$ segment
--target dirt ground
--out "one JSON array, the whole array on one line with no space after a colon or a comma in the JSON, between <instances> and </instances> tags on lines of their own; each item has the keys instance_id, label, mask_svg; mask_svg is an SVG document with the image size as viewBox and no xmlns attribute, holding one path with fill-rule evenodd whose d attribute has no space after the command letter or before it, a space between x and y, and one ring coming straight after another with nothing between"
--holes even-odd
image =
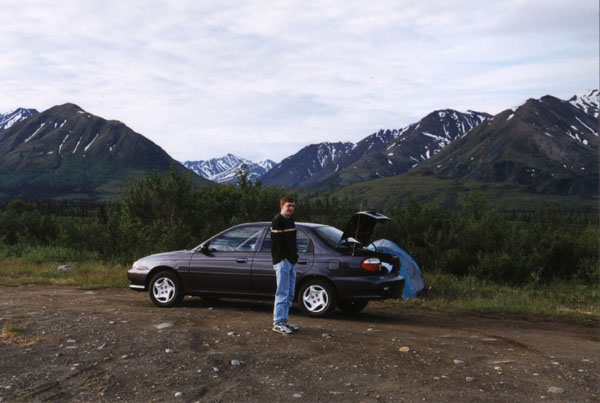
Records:
<instances>
[{"instance_id":1,"label":"dirt ground","mask_svg":"<svg viewBox=\"0 0 600 403\"><path fill-rule=\"evenodd\" d=\"M152 401L211 402L332 401L337 402L434 401L439 402L540 401L597 402L600 398L600 338L598 324L577 324L555 319L449 314L372 302L361 314L349 316L338 312L328 319L309 319L293 307L291 320L302 327L299 332L289 336L277 334L270 329L272 304L268 301L230 300L209 301L187 297L179 308L160 309L152 305L147 294L121 289L89 291L65 287L23 286L19 287L0 287L0 325L4 330L0 342L0 401Z\"/></svg>"}]
</instances>

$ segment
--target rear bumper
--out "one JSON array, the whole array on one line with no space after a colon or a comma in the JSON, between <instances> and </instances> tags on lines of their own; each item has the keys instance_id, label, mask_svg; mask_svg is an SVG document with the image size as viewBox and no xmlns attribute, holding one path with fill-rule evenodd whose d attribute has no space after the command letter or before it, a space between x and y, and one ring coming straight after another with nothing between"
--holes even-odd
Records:
<instances>
[{"instance_id":1,"label":"rear bumper","mask_svg":"<svg viewBox=\"0 0 600 403\"><path fill-rule=\"evenodd\" d=\"M405 281L404 277L400 276L389 279L374 277L347 278L337 279L336 284L340 299L349 301L356 300L377 300L401 298Z\"/></svg>"}]
</instances>

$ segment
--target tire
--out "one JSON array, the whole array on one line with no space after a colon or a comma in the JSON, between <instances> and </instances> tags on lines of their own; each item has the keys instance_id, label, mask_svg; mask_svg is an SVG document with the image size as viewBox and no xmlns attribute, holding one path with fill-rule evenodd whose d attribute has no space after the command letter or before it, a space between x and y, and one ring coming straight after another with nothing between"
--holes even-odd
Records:
<instances>
[{"instance_id":1,"label":"tire","mask_svg":"<svg viewBox=\"0 0 600 403\"><path fill-rule=\"evenodd\" d=\"M368 304L368 301L348 301L341 303L340 301L339 306L340 310L347 314L355 314L359 312L365 308Z\"/></svg>"},{"instance_id":2,"label":"tire","mask_svg":"<svg viewBox=\"0 0 600 403\"><path fill-rule=\"evenodd\" d=\"M155 305L162 308L167 308L176 306L180 303L184 296L183 287L178 277L175 273L168 271L162 271L158 273L150 280L149 291L150 298Z\"/></svg>"},{"instance_id":3,"label":"tire","mask_svg":"<svg viewBox=\"0 0 600 403\"><path fill-rule=\"evenodd\" d=\"M300 290L298 299L302 310L306 315L314 317L324 317L336 309L336 293L332 285L328 281L317 279L313 280L309 280L305 283Z\"/></svg>"}]
</instances>

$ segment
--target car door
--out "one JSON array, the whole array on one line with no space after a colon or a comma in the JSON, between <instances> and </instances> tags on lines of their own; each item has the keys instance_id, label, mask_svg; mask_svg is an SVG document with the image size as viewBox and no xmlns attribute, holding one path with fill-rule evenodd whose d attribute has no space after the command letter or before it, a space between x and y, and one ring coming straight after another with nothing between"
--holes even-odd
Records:
<instances>
[{"instance_id":1,"label":"car door","mask_svg":"<svg viewBox=\"0 0 600 403\"><path fill-rule=\"evenodd\" d=\"M251 225L235 227L211 239L203 253L200 249L191 256L189 274L191 286L195 291L210 291L237 294L253 293L251 286L251 274L252 260L256 251L257 243L265 229L265 225Z\"/></svg>"},{"instance_id":2,"label":"car door","mask_svg":"<svg viewBox=\"0 0 600 403\"><path fill-rule=\"evenodd\" d=\"M271 232L267 229L261 248L255 253L252 265L252 280L253 288L258 292L265 295L274 295L276 290L276 277L272 262L271 251ZM297 279L299 279L310 270L314 261L314 248L312 242L307 234L298 228L297 235L297 247L299 258L297 265Z\"/></svg>"}]
</instances>

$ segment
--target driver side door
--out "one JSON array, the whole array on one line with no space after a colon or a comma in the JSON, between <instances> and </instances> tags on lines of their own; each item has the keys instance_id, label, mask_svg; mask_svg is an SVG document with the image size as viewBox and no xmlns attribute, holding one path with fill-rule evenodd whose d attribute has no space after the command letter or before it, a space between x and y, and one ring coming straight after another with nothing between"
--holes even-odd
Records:
<instances>
[{"instance_id":1,"label":"driver side door","mask_svg":"<svg viewBox=\"0 0 600 403\"><path fill-rule=\"evenodd\" d=\"M237 294L244 294L253 293L250 284L252 261L258 241L265 228L263 225L253 225L233 228L211 239L208 251L204 252L199 250L191 257L189 274L190 282L194 291L209 291Z\"/></svg>"}]
</instances>

